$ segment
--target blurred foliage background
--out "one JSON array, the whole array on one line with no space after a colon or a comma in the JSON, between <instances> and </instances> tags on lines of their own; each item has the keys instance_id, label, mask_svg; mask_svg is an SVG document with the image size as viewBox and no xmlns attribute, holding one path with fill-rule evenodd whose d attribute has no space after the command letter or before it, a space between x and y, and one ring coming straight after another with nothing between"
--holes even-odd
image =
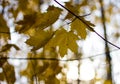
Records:
<instances>
[{"instance_id":1,"label":"blurred foliage background","mask_svg":"<svg viewBox=\"0 0 120 84\"><path fill-rule=\"evenodd\" d=\"M120 41L120 8L119 3L120 5L120 0L58 0L60 1L54 0L0 0L0 83L3 84L120 84L119 78L120 76L120 71L119 67L120 63L120 56L119 58L120 50L106 42L109 41L119 47ZM105 38L105 40L101 39L95 32L96 31L100 35Z\"/></svg>"}]
</instances>

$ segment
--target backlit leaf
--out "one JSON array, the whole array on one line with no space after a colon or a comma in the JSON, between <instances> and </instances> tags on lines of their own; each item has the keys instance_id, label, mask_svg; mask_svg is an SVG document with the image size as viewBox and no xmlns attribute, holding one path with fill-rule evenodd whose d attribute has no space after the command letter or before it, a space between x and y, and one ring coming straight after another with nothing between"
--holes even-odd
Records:
<instances>
[{"instance_id":1,"label":"backlit leaf","mask_svg":"<svg viewBox=\"0 0 120 84\"><path fill-rule=\"evenodd\" d=\"M43 29L44 29L49 26L53 24L55 22L56 22L61 12L61 9L53 6L50 6L47 11L48 12L42 13L39 12L30 14L24 16L24 20L18 21L17 23L18 25L22 25L23 26L19 29L15 29L18 31L21 33L21 32L25 32L29 30L31 28L37 28L38 30L38 28L42 30Z\"/></svg>"},{"instance_id":2,"label":"backlit leaf","mask_svg":"<svg viewBox=\"0 0 120 84\"><path fill-rule=\"evenodd\" d=\"M87 35L86 30L86 25L78 19L75 20L75 21L71 23L71 30L75 31L75 33L76 31L78 35L83 39L87 38L86 37L86 33Z\"/></svg>"},{"instance_id":3,"label":"backlit leaf","mask_svg":"<svg viewBox=\"0 0 120 84\"><path fill-rule=\"evenodd\" d=\"M68 37L68 47L72 52L77 53L78 51L78 46L76 42L78 40L78 36L74 34L72 33L74 32L69 32Z\"/></svg>"},{"instance_id":4,"label":"backlit leaf","mask_svg":"<svg viewBox=\"0 0 120 84\"><path fill-rule=\"evenodd\" d=\"M53 24L58 18L61 12L61 9L53 6L50 6L47 10L47 12L42 14L38 14L35 21L36 21L34 25L32 26L33 28L36 27L34 28L39 27L41 29L43 29ZM53 19L53 17L54 17L54 18Z\"/></svg>"},{"instance_id":5,"label":"backlit leaf","mask_svg":"<svg viewBox=\"0 0 120 84\"><path fill-rule=\"evenodd\" d=\"M59 52L62 57L67 54L67 50L69 49L74 52L76 53L78 50L77 51L78 48L78 44L77 46L76 40L78 40L78 36L76 35L72 32L68 32L64 29L63 28L59 30L56 32L54 39L53 37L53 41L56 42L52 45L57 46L59 46Z\"/></svg>"},{"instance_id":6,"label":"backlit leaf","mask_svg":"<svg viewBox=\"0 0 120 84\"><path fill-rule=\"evenodd\" d=\"M67 2L65 3L65 7L69 9L69 10L77 15L78 15L80 6L78 5L70 5L73 3ZM65 18L65 19L69 19L73 17L74 17L69 11L68 13Z\"/></svg>"},{"instance_id":7,"label":"backlit leaf","mask_svg":"<svg viewBox=\"0 0 120 84\"><path fill-rule=\"evenodd\" d=\"M34 35L30 36L30 39L29 39L25 42L29 45L33 46L33 49L31 50L36 50L44 46L52 37L52 32L40 30L38 31L36 31Z\"/></svg>"},{"instance_id":8,"label":"backlit leaf","mask_svg":"<svg viewBox=\"0 0 120 84\"><path fill-rule=\"evenodd\" d=\"M87 27L88 24L91 28L91 25L93 28L94 24L90 23L90 22L85 20L85 19L81 17L82 21L78 19L74 19L76 20L72 22L71 25L71 30L75 31L75 33L76 31L78 35L83 39L85 39L87 34L86 29L87 28L92 31L89 27ZM84 21L86 23L81 22ZM86 26L86 24L87 24L87 25Z\"/></svg>"}]
</instances>

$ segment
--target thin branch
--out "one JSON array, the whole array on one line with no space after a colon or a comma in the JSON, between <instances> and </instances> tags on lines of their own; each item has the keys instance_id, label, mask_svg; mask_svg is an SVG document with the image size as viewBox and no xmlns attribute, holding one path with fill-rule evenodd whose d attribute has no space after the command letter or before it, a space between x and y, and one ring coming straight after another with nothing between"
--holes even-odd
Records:
<instances>
[{"instance_id":1,"label":"thin branch","mask_svg":"<svg viewBox=\"0 0 120 84\"><path fill-rule=\"evenodd\" d=\"M107 52L103 52L105 53L102 53L90 56L80 58L70 59L66 59L52 58L33 58L31 57L27 58L29 57L25 58L21 58L7 57L0 57L0 60L4 60L8 59L13 60L43 60L56 61L71 61L80 60L92 58L100 56L105 54ZM119 50L120 49L116 49L109 52L114 52Z\"/></svg>"},{"instance_id":2,"label":"thin branch","mask_svg":"<svg viewBox=\"0 0 120 84\"><path fill-rule=\"evenodd\" d=\"M97 32L90 26L88 25L90 24L88 24L83 20L80 18L81 17L77 15L67 8L61 4L56 0L54 0L55 2L65 9L74 16L84 23L89 29L95 33L102 39L106 42L115 47L119 49L120 49L120 47L107 40Z\"/></svg>"}]
</instances>

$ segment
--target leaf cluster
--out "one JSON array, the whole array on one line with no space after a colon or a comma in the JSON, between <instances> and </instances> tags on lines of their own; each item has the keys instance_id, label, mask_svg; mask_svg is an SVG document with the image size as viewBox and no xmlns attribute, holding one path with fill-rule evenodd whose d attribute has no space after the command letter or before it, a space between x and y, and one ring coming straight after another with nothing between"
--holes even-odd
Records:
<instances>
[{"instance_id":1,"label":"leaf cluster","mask_svg":"<svg viewBox=\"0 0 120 84\"><path fill-rule=\"evenodd\" d=\"M46 11L45 12L41 12L40 6L44 4L45 3L41 2L43 0L17 0L17 3L10 7L8 11L8 15L11 14L11 15L14 20L15 32L17 32L21 34L25 34L29 36L29 40L28 38L25 43L33 47L30 53L28 53L28 57L34 58L41 57L57 58L61 58L67 55L68 54L68 50L71 50L74 54L78 53L78 46L77 41L80 40L86 39L87 35L87 31L88 29L90 30L87 25L94 27L94 24L93 24L86 20L83 16L79 16L80 12L81 4L73 4L73 2L67 2L65 3L65 7L69 9L72 13L73 12L81 18L81 20L75 17L69 12L67 14L62 20L64 22L67 20L71 22L68 28L66 28L63 26L61 24L59 28L55 30L54 26L53 26L59 19L63 14L66 11L61 8L56 7L52 5L48 5L48 7ZM57 74L61 73L62 67L60 66L58 61L52 61L54 62L49 61L45 61L31 60L33 61L28 61L27 67L25 70L21 71L21 75L23 75L27 77L29 79L30 83L31 84L35 83L33 82L35 81L39 81L44 80L45 82L45 84L59 84L60 82L56 77ZM7 60L2 60L4 61L0 61L0 67L2 67L3 71L3 73L0 73L0 79L1 81L5 80L5 77L8 83L14 83L16 79L15 78L15 74L14 67L7 62ZM3 37L3 38L10 37L10 28L7 26L7 22L4 18L2 14L0 14L0 38ZM13 47L17 50L19 50L19 47L13 44L7 44L1 48L0 52L2 52L2 53L1 57L5 57L2 55L9 51L11 47ZM17 18L22 11L23 19L19 20ZM35 53L40 50L41 48L42 50L42 51L38 53ZM9 2L9 6L10 5L13 3ZM7 16L10 18L12 18L11 17ZM7 71L10 70L10 72Z\"/></svg>"}]
</instances>

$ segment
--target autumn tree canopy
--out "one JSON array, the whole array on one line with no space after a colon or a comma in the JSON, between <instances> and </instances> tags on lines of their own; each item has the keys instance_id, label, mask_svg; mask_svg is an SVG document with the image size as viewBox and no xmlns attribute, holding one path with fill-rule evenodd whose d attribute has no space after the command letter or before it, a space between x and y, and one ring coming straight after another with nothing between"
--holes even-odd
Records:
<instances>
[{"instance_id":1,"label":"autumn tree canopy","mask_svg":"<svg viewBox=\"0 0 120 84\"><path fill-rule=\"evenodd\" d=\"M79 51L78 41L83 41L86 39L90 32L92 32L98 35L98 38L100 38L104 41L113 46L119 49L120 49L120 47L107 40L94 29L94 28L98 21L98 23L100 23L99 18L101 17L95 16L94 16L93 20L95 21L91 22L89 18L90 18L92 13L100 7L96 5L100 3L99 2L98 0L70 0L66 2L62 3L61 1L55 0L1 0L0 3L0 67L2 70L0 73L0 81L5 81L9 84L13 84L16 82L15 67L7 60L12 58L9 55L10 51L11 53L13 48L17 51L21 51L23 49L17 45L10 42L12 37L12 33L16 33L20 35L24 35L28 37L24 42L27 47L30 47L30 51L28 52L27 53L26 59L25 58L20 58L21 60L27 60L27 64L25 69L19 70L19 75L27 77L28 83L29 84L38 84L42 81L46 84L61 84L62 80L62 84L66 84L67 82L65 74L62 69L66 66L60 65L60 60L65 57L70 53L73 53L76 58L81 58L77 55L83 51ZM114 12L110 12L114 9L113 5L107 7L106 9L109 16L109 12L114 14ZM59 74L63 74L62 75L61 79L57 78L58 73ZM119 33L115 33L116 36L117 34L117 38L119 37ZM105 20L109 22L109 17L107 19Z\"/></svg>"}]
</instances>

